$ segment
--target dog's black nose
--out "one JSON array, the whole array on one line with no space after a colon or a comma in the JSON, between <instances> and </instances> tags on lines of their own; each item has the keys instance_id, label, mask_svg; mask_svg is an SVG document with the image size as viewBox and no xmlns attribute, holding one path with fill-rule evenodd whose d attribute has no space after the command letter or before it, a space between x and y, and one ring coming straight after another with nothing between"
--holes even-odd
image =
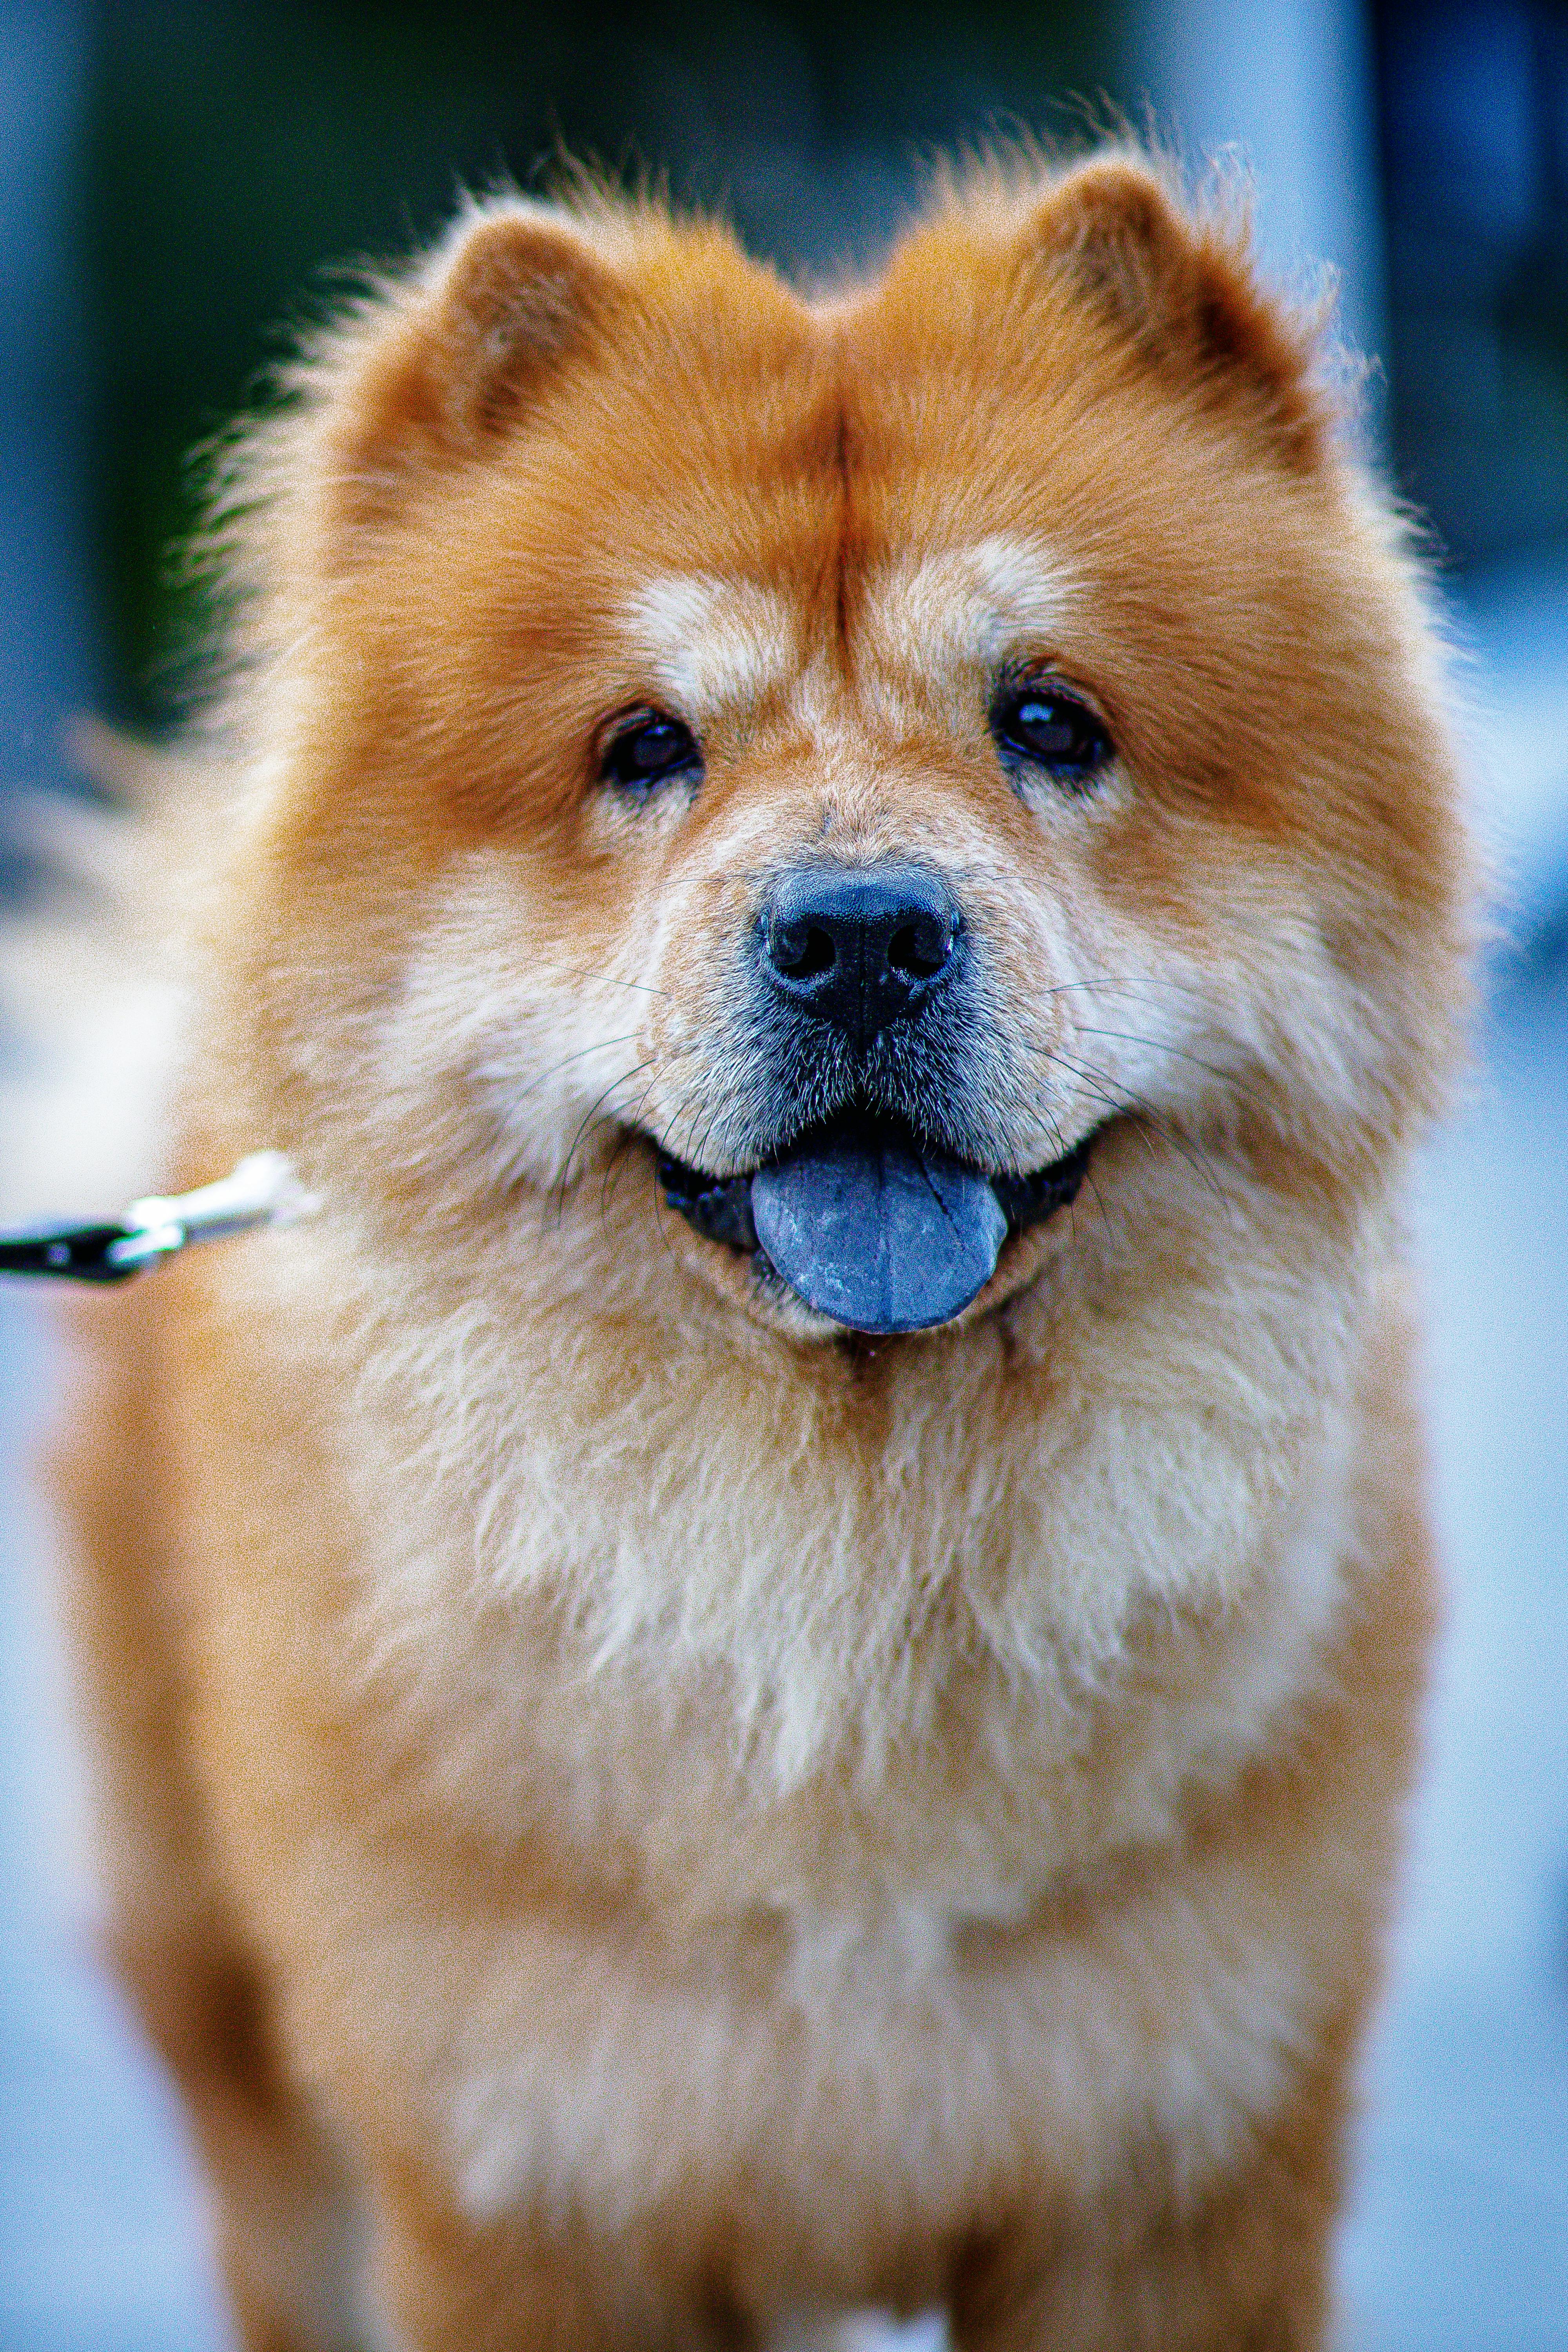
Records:
<instances>
[{"instance_id":1,"label":"dog's black nose","mask_svg":"<svg viewBox=\"0 0 1568 2352\"><path fill-rule=\"evenodd\" d=\"M951 979L960 961L963 919L956 902L940 877L918 866L889 864L861 869L817 865L783 877L760 916L764 968L778 992L813 1015L836 1023L860 1042L868 1042L890 1022L916 1012L931 992Z\"/></svg>"}]
</instances>

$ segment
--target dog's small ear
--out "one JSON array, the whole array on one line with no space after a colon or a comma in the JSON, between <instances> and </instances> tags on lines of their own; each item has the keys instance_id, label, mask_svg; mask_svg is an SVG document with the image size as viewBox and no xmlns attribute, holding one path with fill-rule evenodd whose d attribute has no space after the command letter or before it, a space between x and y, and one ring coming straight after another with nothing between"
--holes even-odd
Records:
<instances>
[{"instance_id":1,"label":"dog's small ear","mask_svg":"<svg viewBox=\"0 0 1568 2352\"><path fill-rule=\"evenodd\" d=\"M1130 341L1147 362L1193 387L1209 405L1223 406L1260 429L1289 464L1309 469L1322 457L1328 409L1314 381L1316 321L1295 320L1258 286L1243 229L1223 221L1191 220L1179 209L1152 169L1127 157L1094 159L1067 173L1035 211L1024 236L1028 255L1059 269Z\"/></svg>"},{"instance_id":2,"label":"dog's small ear","mask_svg":"<svg viewBox=\"0 0 1568 2352\"><path fill-rule=\"evenodd\" d=\"M589 332L614 298L616 279L584 232L567 215L521 205L473 216L438 252L421 278L405 283L388 304L371 303L353 325L329 385L324 421L344 520L365 525L395 512L414 474L475 457L528 407Z\"/></svg>"}]
</instances>

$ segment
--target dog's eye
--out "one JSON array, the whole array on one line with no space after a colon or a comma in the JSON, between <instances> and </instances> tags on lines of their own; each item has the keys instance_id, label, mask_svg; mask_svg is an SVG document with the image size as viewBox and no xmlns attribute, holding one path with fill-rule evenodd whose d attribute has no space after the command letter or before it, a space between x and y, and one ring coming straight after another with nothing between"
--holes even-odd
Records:
<instances>
[{"instance_id":1,"label":"dog's eye","mask_svg":"<svg viewBox=\"0 0 1568 2352\"><path fill-rule=\"evenodd\" d=\"M1085 704L1057 686L1043 681L1005 682L993 702L989 719L993 735L1005 760L1028 761L1069 786L1088 782L1114 757L1114 748L1101 722Z\"/></svg>"},{"instance_id":2,"label":"dog's eye","mask_svg":"<svg viewBox=\"0 0 1568 2352\"><path fill-rule=\"evenodd\" d=\"M694 736L682 722L655 710L636 711L619 723L603 749L600 770L601 781L634 796L644 796L677 775L690 775L700 770L701 756Z\"/></svg>"}]
</instances>

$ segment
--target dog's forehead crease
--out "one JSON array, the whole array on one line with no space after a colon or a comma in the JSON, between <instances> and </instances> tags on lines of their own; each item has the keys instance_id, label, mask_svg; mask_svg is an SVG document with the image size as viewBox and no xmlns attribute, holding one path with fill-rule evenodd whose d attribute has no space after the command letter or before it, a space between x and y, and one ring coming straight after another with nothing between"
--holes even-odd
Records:
<instances>
[{"instance_id":1,"label":"dog's forehead crease","mask_svg":"<svg viewBox=\"0 0 1568 2352\"><path fill-rule=\"evenodd\" d=\"M1044 539L994 534L977 541L931 550L883 551L863 565L863 590L839 603L847 620L846 670L868 664L909 678L995 664L1012 652L1056 644L1073 610L1077 584L1071 566ZM805 602L757 582L701 572L670 572L647 580L625 603L618 623L626 651L653 684L693 718L757 702L795 686L803 718L821 721L826 648L814 639Z\"/></svg>"}]
</instances>

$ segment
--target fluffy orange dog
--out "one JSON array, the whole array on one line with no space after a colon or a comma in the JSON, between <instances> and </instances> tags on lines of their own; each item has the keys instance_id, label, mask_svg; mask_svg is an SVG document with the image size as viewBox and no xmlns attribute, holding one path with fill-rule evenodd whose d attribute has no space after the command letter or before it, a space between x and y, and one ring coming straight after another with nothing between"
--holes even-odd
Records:
<instances>
[{"instance_id":1,"label":"fluffy orange dog","mask_svg":"<svg viewBox=\"0 0 1568 2352\"><path fill-rule=\"evenodd\" d=\"M322 1204L313 1223L176 1265L83 1311L100 1412L70 1475L121 1959L196 2116L249 2347L736 2347L854 2308L945 2306L961 2347L1315 2347L1324 2337L1351 2071L1377 1966L1433 1610L1400 1305L1399 1200L1409 1148L1442 1089L1463 994L1465 864L1428 635L1398 533L1341 445L1305 325L1266 299L1226 224L1192 218L1137 157L1106 154L1053 179L967 186L904 239L878 284L809 304L710 228L641 208L497 202L320 340L285 413L240 446L227 527L246 594L233 728L245 778L212 905L167 1181L208 1180L252 1148L282 1147Z\"/></svg>"}]
</instances>

